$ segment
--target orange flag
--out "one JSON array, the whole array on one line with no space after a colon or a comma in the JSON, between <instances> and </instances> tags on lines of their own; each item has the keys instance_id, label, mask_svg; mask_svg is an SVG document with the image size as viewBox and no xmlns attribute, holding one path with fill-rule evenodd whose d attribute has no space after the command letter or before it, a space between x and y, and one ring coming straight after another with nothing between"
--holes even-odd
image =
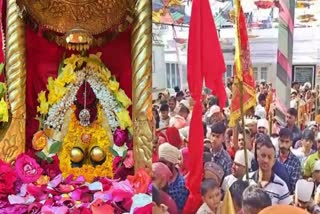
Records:
<instances>
[{"instance_id":1,"label":"orange flag","mask_svg":"<svg viewBox=\"0 0 320 214\"><path fill-rule=\"evenodd\" d=\"M243 84L243 112L245 112L252 107L256 105L255 80L254 81L252 65L250 57L250 50L249 43L246 26L246 20L239 0L235 0L235 20L236 26L235 30L236 34L235 41L235 50L234 83L232 93L232 99L230 107L230 119L229 126L233 128L236 124L236 121L240 118L241 114L241 110L240 101L239 97L241 96L240 91L240 84Z\"/></svg>"}]
</instances>

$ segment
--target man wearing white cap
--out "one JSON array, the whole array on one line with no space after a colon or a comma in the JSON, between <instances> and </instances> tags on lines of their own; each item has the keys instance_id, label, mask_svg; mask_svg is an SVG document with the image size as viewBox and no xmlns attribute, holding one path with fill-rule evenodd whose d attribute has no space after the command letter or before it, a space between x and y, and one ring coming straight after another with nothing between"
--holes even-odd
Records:
<instances>
[{"instance_id":1,"label":"man wearing white cap","mask_svg":"<svg viewBox=\"0 0 320 214\"><path fill-rule=\"evenodd\" d=\"M297 181L295 190L294 201L294 205L305 210L310 211L311 207L313 207L313 202L312 198L313 192L315 187L313 182L310 182L306 180L302 179L301 179Z\"/></svg>"},{"instance_id":2,"label":"man wearing white cap","mask_svg":"<svg viewBox=\"0 0 320 214\"><path fill-rule=\"evenodd\" d=\"M210 125L214 123L215 122L219 122L221 118L221 110L219 106L218 105L215 105L211 106L207 115L207 116L206 120L208 125Z\"/></svg>"},{"instance_id":3,"label":"man wearing white cap","mask_svg":"<svg viewBox=\"0 0 320 214\"><path fill-rule=\"evenodd\" d=\"M268 128L269 130L268 125L269 125L267 120L263 118L264 119L259 119L257 123L258 132L260 133L267 134L268 134Z\"/></svg>"},{"instance_id":4,"label":"man wearing white cap","mask_svg":"<svg viewBox=\"0 0 320 214\"><path fill-rule=\"evenodd\" d=\"M239 179L242 179L246 172L245 159L245 154L244 150L238 150L235 155L231 171L232 171L232 174L229 175L224 178L222 185L222 190L226 192L231 185L236 181ZM251 167L251 162L253 158L253 154L248 150L247 151L247 155L248 171L250 171Z\"/></svg>"}]
</instances>

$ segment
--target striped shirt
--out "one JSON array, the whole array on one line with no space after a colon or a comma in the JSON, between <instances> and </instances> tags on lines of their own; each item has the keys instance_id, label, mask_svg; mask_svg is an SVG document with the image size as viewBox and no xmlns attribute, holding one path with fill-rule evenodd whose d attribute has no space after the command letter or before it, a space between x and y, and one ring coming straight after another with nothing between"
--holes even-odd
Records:
<instances>
[{"instance_id":1,"label":"striped shirt","mask_svg":"<svg viewBox=\"0 0 320 214\"><path fill-rule=\"evenodd\" d=\"M255 184L259 186L270 196L272 203L272 205L280 204L284 204L289 205L291 201L290 196L290 194L288 188L286 184L280 177L273 173L272 174L271 178L268 184L263 187L261 185L259 182L259 175L258 171L253 172L249 173L249 180L250 184Z\"/></svg>"}]
</instances>

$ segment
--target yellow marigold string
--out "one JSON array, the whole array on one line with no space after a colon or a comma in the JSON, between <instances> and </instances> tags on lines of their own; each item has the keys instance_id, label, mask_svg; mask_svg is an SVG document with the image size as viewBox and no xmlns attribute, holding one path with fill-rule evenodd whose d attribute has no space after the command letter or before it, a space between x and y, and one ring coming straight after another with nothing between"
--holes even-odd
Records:
<instances>
[{"instance_id":1,"label":"yellow marigold string","mask_svg":"<svg viewBox=\"0 0 320 214\"><path fill-rule=\"evenodd\" d=\"M64 139L63 144L62 150L59 155L60 163L60 168L63 173L63 176L66 177L71 174L72 174L76 177L83 175L87 182L92 182L96 176L113 178L113 173L112 166L113 158L112 154L109 149L110 145L110 141L107 134L106 130L102 127L102 111L100 105L98 108L98 119L89 126L85 127L81 126L76 118L75 114L72 115L72 118L68 128L68 132ZM78 146L88 153L93 146L99 146L106 154L106 159L104 163L95 167L90 163L90 159L88 155L87 155L81 168L72 168L71 165L70 154L71 150L74 146ZM81 135L85 133L91 134L92 138L97 140L94 144L90 143L86 144L81 142ZM73 109L75 108L73 105Z\"/></svg>"}]
</instances>

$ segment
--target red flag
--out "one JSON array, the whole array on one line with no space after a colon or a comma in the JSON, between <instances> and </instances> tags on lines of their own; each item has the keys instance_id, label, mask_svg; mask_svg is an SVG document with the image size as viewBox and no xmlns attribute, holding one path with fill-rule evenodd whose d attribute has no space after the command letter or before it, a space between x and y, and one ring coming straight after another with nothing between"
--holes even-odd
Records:
<instances>
[{"instance_id":1,"label":"red flag","mask_svg":"<svg viewBox=\"0 0 320 214\"><path fill-rule=\"evenodd\" d=\"M244 113L249 109L255 106L256 104L255 82L254 79L252 65L250 57L250 52L249 41L247 33L246 23L245 16L241 7L240 0L235 0L235 24L236 22L235 30L236 34L235 43L235 75L233 88L232 95L232 99L230 107L230 112L231 110L229 125L230 127L234 127L236 125L236 121L241 117L241 107ZM243 86L243 94L240 93L240 84L244 85ZM241 106L239 97L242 96L243 101L243 105Z\"/></svg>"},{"instance_id":2,"label":"red flag","mask_svg":"<svg viewBox=\"0 0 320 214\"><path fill-rule=\"evenodd\" d=\"M225 70L225 66L223 56L217 34L210 6L208 0L192 0L192 11L189 31L188 50L188 82L190 93L195 103L190 124L190 131L188 148L190 152L190 172L186 183L190 193L187 203L185 204L184 213L195 213L202 203L201 198L200 189L203 171L203 142L202 105L201 100L202 96L203 82L205 80L206 86L212 90L215 95L219 97L220 106L225 106L226 100L226 94L222 79Z\"/></svg>"}]
</instances>

